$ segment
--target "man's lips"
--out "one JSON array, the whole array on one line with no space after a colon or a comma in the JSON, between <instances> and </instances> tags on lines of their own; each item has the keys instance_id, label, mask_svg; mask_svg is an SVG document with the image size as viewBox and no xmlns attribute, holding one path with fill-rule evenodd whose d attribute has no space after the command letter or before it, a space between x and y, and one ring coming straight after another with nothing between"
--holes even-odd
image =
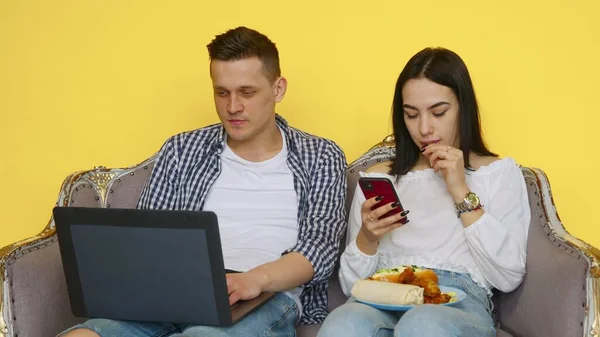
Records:
<instances>
[{"instance_id":1,"label":"man's lips","mask_svg":"<svg viewBox=\"0 0 600 337\"><path fill-rule=\"evenodd\" d=\"M231 119L233 120L228 120L229 123L233 125L238 126L246 122L245 120L235 119Z\"/></svg>"}]
</instances>

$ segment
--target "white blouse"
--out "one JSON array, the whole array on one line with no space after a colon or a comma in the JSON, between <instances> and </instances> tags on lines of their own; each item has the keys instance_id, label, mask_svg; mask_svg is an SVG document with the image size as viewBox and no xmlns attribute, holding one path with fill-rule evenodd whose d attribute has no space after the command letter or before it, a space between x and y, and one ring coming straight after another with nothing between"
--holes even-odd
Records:
<instances>
[{"instance_id":1,"label":"white blouse","mask_svg":"<svg viewBox=\"0 0 600 337\"><path fill-rule=\"evenodd\" d=\"M484 215L466 229L456 214L454 203L441 174L431 169L409 172L396 182L396 176L379 173L361 173L361 176L386 177L393 181L403 207L411 212L406 216L411 222L381 237L376 255L366 255L357 248L356 239L361 227L361 206L366 198L357 185L349 216L347 246L341 258L339 277L343 291L348 297L355 282L371 275L380 268L390 268L401 265L413 265L470 274L476 283L490 292L493 287L505 292L513 291L521 282L525 273L527 236L531 217L526 186L521 170L513 158L505 158L466 173L466 182L470 189L478 195L484 210Z\"/></svg>"}]
</instances>

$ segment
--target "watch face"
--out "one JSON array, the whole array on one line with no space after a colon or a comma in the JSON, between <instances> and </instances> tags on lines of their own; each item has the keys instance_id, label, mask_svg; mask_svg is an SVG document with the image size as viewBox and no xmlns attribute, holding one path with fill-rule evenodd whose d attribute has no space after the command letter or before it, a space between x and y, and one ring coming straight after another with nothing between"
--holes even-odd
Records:
<instances>
[{"instance_id":1,"label":"watch face","mask_svg":"<svg viewBox=\"0 0 600 337\"><path fill-rule=\"evenodd\" d=\"M465 201L466 201L472 206L476 206L479 204L479 200L478 196L474 193L470 193L465 197Z\"/></svg>"}]
</instances>

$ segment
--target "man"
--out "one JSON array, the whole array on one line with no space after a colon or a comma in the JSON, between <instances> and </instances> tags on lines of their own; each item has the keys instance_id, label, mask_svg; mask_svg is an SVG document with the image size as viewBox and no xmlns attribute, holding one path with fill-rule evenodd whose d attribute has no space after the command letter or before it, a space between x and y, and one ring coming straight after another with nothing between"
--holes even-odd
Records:
<instances>
[{"instance_id":1,"label":"man","mask_svg":"<svg viewBox=\"0 0 600 337\"><path fill-rule=\"evenodd\" d=\"M242 273L226 274L230 303L254 298L264 291L277 292L274 298L231 327L190 326L164 323L125 322L101 319L90 320L72 329L65 337L81 336L257 336L269 331L283 335L293 335L296 323L314 324L322 322L327 314L327 280L334 267L340 238L345 229L346 165L343 152L331 141L311 135L288 126L285 120L275 113L275 105L285 97L287 81L281 77L278 52L274 43L258 32L244 27L238 27L216 37L208 46L215 104L221 123L171 137L163 146L138 204L139 209L211 210L218 214L225 267Z\"/></svg>"}]
</instances>

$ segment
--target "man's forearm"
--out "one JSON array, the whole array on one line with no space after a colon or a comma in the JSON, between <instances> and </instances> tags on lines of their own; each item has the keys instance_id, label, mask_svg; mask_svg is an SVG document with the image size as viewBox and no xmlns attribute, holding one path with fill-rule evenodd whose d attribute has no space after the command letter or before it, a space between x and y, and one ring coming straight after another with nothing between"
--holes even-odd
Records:
<instances>
[{"instance_id":1,"label":"man's forearm","mask_svg":"<svg viewBox=\"0 0 600 337\"><path fill-rule=\"evenodd\" d=\"M294 288L306 283L312 279L314 275L314 270L312 264L301 254L297 252L291 252L272 262L261 265L249 271L249 273L254 273L260 279L262 291L279 292Z\"/></svg>"}]
</instances>

